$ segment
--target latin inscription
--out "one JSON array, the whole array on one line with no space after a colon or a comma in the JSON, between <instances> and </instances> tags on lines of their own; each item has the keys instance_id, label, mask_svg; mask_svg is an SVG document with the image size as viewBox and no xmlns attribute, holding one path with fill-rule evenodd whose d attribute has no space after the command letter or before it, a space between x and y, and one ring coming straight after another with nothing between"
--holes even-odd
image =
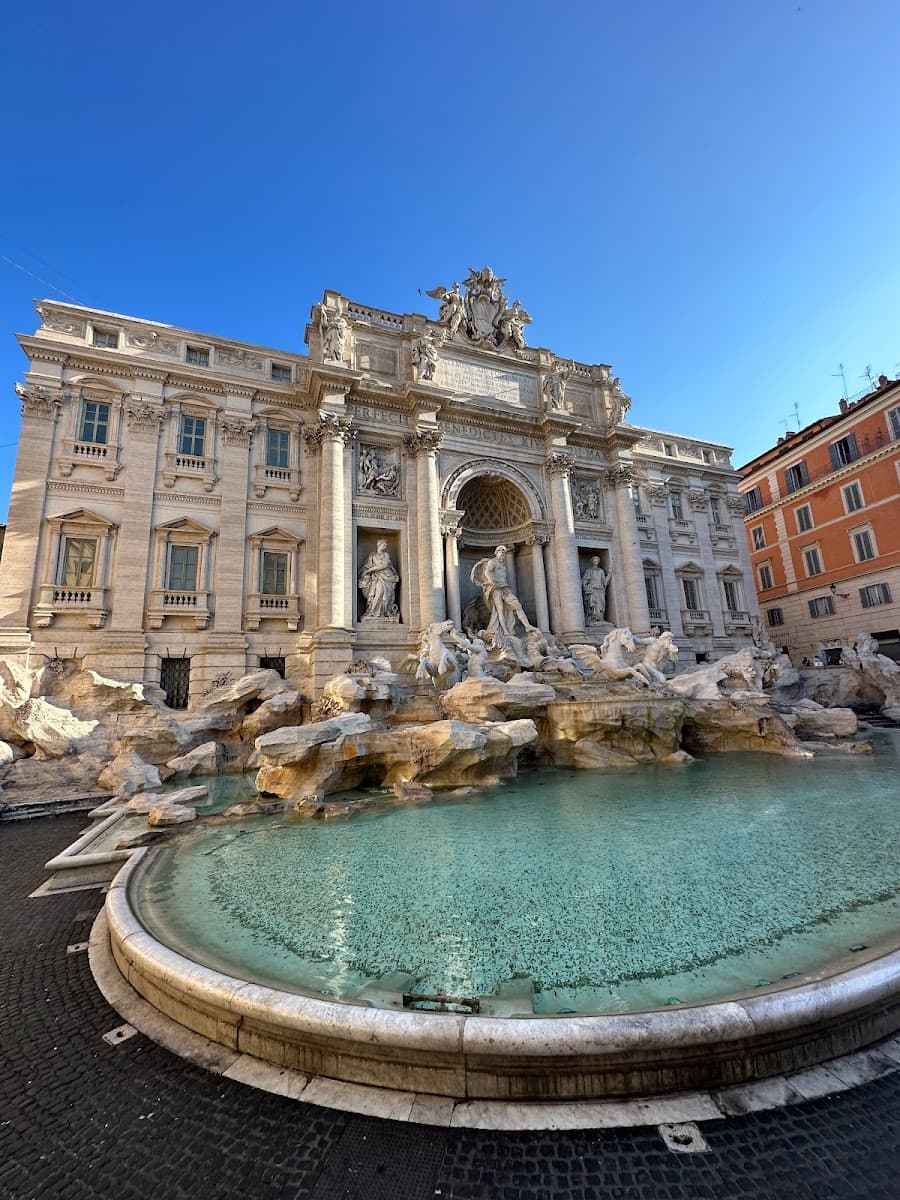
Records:
<instances>
[{"instance_id":1,"label":"latin inscription","mask_svg":"<svg viewBox=\"0 0 900 1200\"><path fill-rule=\"evenodd\" d=\"M439 364L436 382L457 392L475 397L496 400L519 407L537 407L537 380L531 375L501 367L490 367L468 361L442 356Z\"/></svg>"}]
</instances>

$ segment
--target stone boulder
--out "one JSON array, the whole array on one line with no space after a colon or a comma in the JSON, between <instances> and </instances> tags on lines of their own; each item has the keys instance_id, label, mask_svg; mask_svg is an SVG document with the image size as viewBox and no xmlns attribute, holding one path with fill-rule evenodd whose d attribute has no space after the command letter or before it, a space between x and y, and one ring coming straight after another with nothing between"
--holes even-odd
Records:
<instances>
[{"instance_id":1,"label":"stone boulder","mask_svg":"<svg viewBox=\"0 0 900 1200\"><path fill-rule=\"evenodd\" d=\"M166 763L166 767L170 775L210 775L218 773L220 756L219 745L215 740L204 743L183 755L173 758Z\"/></svg>"},{"instance_id":2,"label":"stone boulder","mask_svg":"<svg viewBox=\"0 0 900 1200\"><path fill-rule=\"evenodd\" d=\"M858 731L859 725L857 715L850 708L826 708L810 700L803 700L794 705L790 713L782 714L784 720L793 730L798 738L802 740L822 738L852 738Z\"/></svg>"},{"instance_id":3,"label":"stone boulder","mask_svg":"<svg viewBox=\"0 0 900 1200\"><path fill-rule=\"evenodd\" d=\"M506 682L493 678L470 677L441 694L440 703L443 710L449 717L465 722L501 721L513 718L538 718L547 706L555 701L556 693L553 687L535 681L533 675L523 672Z\"/></svg>"},{"instance_id":4,"label":"stone boulder","mask_svg":"<svg viewBox=\"0 0 900 1200\"><path fill-rule=\"evenodd\" d=\"M320 796L363 786L388 786L415 782L430 788L456 788L462 785L484 786L515 775L519 752L537 740L535 723L524 719L476 726L451 719L397 730L345 725L351 717L363 714L350 714L302 730L329 727L330 737L306 738L302 745L287 745L270 734L257 740L257 755L262 764L255 783L259 791L294 800L314 793Z\"/></svg>"},{"instance_id":5,"label":"stone boulder","mask_svg":"<svg viewBox=\"0 0 900 1200\"><path fill-rule=\"evenodd\" d=\"M553 703L547 706L540 728L539 750L556 766L596 767L630 765L640 762L664 761L680 749L684 706L680 699L629 689L629 695L606 695L596 698Z\"/></svg>"},{"instance_id":6,"label":"stone boulder","mask_svg":"<svg viewBox=\"0 0 900 1200\"><path fill-rule=\"evenodd\" d=\"M146 762L133 752L126 752L115 757L99 775L98 782L103 789L117 796L129 797L141 792L157 789L162 785L159 773L156 767Z\"/></svg>"},{"instance_id":7,"label":"stone boulder","mask_svg":"<svg viewBox=\"0 0 900 1200\"><path fill-rule=\"evenodd\" d=\"M208 802L208 788L204 786L194 786L163 793L159 792L144 792L134 795L125 806L129 812L141 814L163 807L175 805L180 806L192 806Z\"/></svg>"},{"instance_id":8,"label":"stone boulder","mask_svg":"<svg viewBox=\"0 0 900 1200\"><path fill-rule=\"evenodd\" d=\"M38 757L57 758L73 753L86 743L98 726L98 720L82 720L66 709L60 708L43 698L37 697L26 701L13 711L11 735L6 739L23 745L30 743L35 746Z\"/></svg>"},{"instance_id":9,"label":"stone boulder","mask_svg":"<svg viewBox=\"0 0 900 1200\"><path fill-rule=\"evenodd\" d=\"M151 809L147 818L148 825L153 828L174 826L194 821L197 815L196 808L167 802Z\"/></svg>"},{"instance_id":10,"label":"stone boulder","mask_svg":"<svg viewBox=\"0 0 900 1200\"><path fill-rule=\"evenodd\" d=\"M692 754L716 753L749 750L799 757L811 757L811 753L801 747L793 732L778 713L763 700L754 701L749 698L736 697L728 699L720 697L714 699L685 699L682 732L682 746Z\"/></svg>"},{"instance_id":11,"label":"stone boulder","mask_svg":"<svg viewBox=\"0 0 900 1200\"><path fill-rule=\"evenodd\" d=\"M256 739L255 745L256 755L268 765L286 765L302 761L314 747L333 741L346 734L365 732L372 728L371 718L367 714L349 713L329 720L298 726L285 726L265 734Z\"/></svg>"},{"instance_id":12,"label":"stone boulder","mask_svg":"<svg viewBox=\"0 0 900 1200\"><path fill-rule=\"evenodd\" d=\"M300 693L294 690L287 690L265 701L254 711L244 718L240 728L240 734L243 739L253 741L263 734L286 725L297 725L301 721L304 698Z\"/></svg>"}]
</instances>

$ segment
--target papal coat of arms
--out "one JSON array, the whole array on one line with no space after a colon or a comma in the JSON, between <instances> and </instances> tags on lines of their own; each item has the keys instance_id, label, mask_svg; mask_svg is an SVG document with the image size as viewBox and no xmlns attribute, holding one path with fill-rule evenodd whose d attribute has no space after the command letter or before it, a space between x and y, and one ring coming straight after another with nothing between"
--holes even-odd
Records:
<instances>
[{"instance_id":1,"label":"papal coat of arms","mask_svg":"<svg viewBox=\"0 0 900 1200\"><path fill-rule=\"evenodd\" d=\"M428 291L427 295L442 302L437 320L444 328L448 337L462 336L475 345L488 348L521 351L525 349L524 328L532 319L517 300L509 304L503 290L506 279L496 277L490 267L486 266L479 270L469 268L469 274L462 286L466 289L463 294L457 281L450 288L438 287Z\"/></svg>"}]
</instances>

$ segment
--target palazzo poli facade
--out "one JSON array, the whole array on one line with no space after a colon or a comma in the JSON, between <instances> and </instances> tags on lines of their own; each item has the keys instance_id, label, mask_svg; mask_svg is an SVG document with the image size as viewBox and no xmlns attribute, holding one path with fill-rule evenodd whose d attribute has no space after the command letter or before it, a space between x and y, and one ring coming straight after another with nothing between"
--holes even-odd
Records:
<instances>
[{"instance_id":1,"label":"palazzo poli facade","mask_svg":"<svg viewBox=\"0 0 900 1200\"><path fill-rule=\"evenodd\" d=\"M568 643L599 642L612 626L671 629L685 662L734 650L748 641L757 611L737 485L728 447L631 425L628 400L608 365L579 363L524 344L529 316L487 267L458 284L434 290L435 316L386 313L327 290L306 328L307 355L236 342L129 317L48 301L37 304L40 327L19 340L29 360L21 395L23 424L0 580L0 656L73 659L122 679L161 684L175 706L261 665L273 666L313 697L327 678L358 660L384 655L396 670L429 624L445 619L477 629L481 591L472 569L503 544L508 581L532 623Z\"/></svg>"}]
</instances>

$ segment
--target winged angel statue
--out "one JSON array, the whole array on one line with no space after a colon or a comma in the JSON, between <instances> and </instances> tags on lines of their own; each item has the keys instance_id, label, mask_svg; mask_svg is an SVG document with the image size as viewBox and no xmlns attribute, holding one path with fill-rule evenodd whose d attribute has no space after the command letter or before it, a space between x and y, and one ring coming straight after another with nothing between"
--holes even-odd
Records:
<instances>
[{"instance_id":1,"label":"winged angel statue","mask_svg":"<svg viewBox=\"0 0 900 1200\"><path fill-rule=\"evenodd\" d=\"M427 291L428 296L441 302L437 323L444 326L450 339L460 332L473 343L498 349L511 348L517 352L525 349L524 327L533 320L517 299L509 305L503 290L506 279L495 276L491 268L487 266L477 270L470 267L468 277L464 280L465 294L460 289L460 282L454 282L451 288L438 287Z\"/></svg>"}]
</instances>

